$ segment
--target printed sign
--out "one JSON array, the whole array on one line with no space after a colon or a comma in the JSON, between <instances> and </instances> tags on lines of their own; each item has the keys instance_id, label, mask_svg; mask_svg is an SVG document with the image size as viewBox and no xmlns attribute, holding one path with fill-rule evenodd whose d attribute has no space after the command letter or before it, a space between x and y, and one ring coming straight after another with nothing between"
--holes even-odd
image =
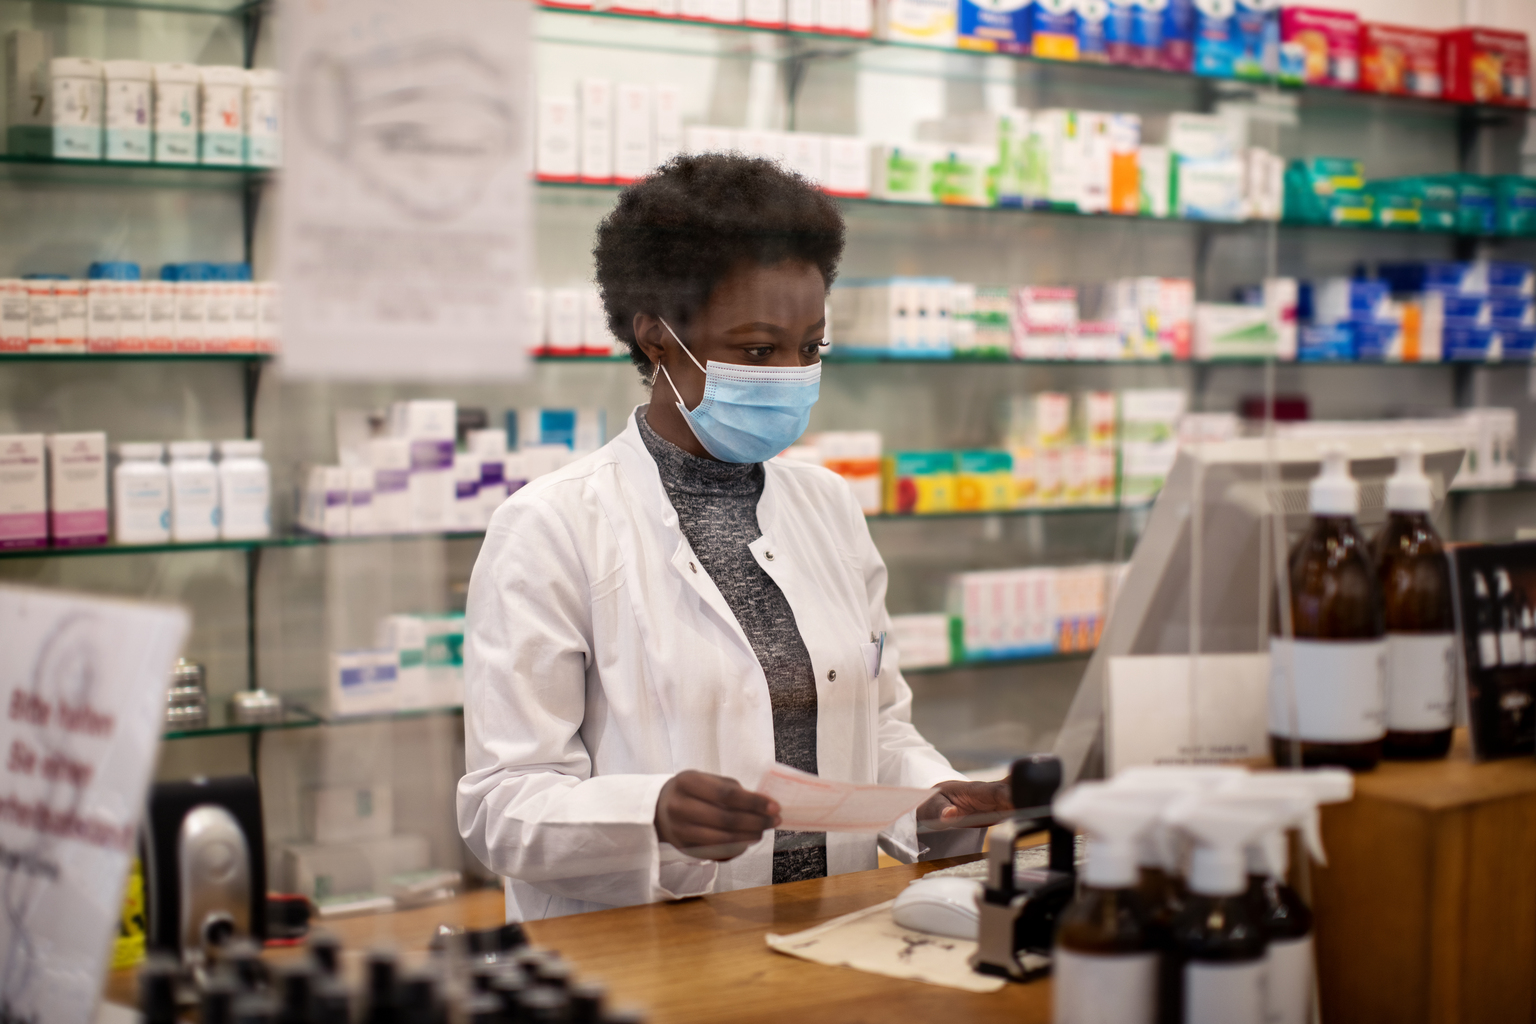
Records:
<instances>
[{"instance_id":1,"label":"printed sign","mask_svg":"<svg viewBox=\"0 0 1536 1024\"><path fill-rule=\"evenodd\" d=\"M310 0L284 7L281 23L289 126L279 214L278 250L283 291L283 371L295 376L341 379L512 379L525 372L526 296L531 248L528 171L531 4L489 0L441 0L428 4L379 4L370 0Z\"/></svg>"},{"instance_id":2,"label":"printed sign","mask_svg":"<svg viewBox=\"0 0 1536 1024\"><path fill-rule=\"evenodd\" d=\"M144 800L164 720L165 690L189 623L181 609L0 586L0 744L5 764L0 776L0 1001L7 1021L28 1024L88 1024L92 1019L113 943Z\"/></svg>"}]
</instances>

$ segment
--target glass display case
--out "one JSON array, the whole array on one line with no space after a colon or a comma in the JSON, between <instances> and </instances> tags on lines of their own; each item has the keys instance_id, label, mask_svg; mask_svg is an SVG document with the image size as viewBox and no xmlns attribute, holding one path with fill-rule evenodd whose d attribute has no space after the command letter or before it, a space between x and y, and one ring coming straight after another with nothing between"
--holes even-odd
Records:
<instances>
[{"instance_id":1,"label":"glass display case","mask_svg":"<svg viewBox=\"0 0 1536 1024\"><path fill-rule=\"evenodd\" d=\"M612 438L647 395L633 364L617 358L538 356L517 385L317 382L285 379L279 356L167 355L0 355L0 433L105 430L109 441L260 438L272 472L273 534L262 540L0 552L0 580L180 602L194 614L186 657L205 665L211 712L206 727L177 726L161 748L160 778L258 772L276 884L299 889L329 840L315 809L339 791L370 794L350 843L371 842L395 874L432 868L482 874L456 837L452 793L463 764L462 720L455 700L434 699L408 711L339 716L328 697L340 653L373 647L388 616L446 619L461 610L480 541L477 532L324 538L298 529L296 503L307 466L338 464L348 425L380 421L396 400L452 398L463 426L502 424L509 409L600 409ZM1336 154L1363 160L1372 178L1459 172L1519 173L1525 112L851 39L552 8L537 12L534 84L540 95L572 95L583 77L677 87L684 125L836 134L895 145L916 143L947 121L1012 109L1075 108L1138 114L1145 138L1160 138L1172 113L1226 112L1245 124L1249 142L1289 160ZM942 277L989 287L1074 286L1086 293L1118 278L1188 279L1196 301L1225 301L1271 277L1326 278L1407 259L1536 259L1536 239L1439 232L1095 214L841 198L849 237L841 278ZM1519 408L1519 451L1530 452L1531 363L1321 363L1227 360L858 358L833 341L810 431L879 431L884 452L1005 447L1011 407L1032 395L1177 390L1190 412L1234 412L1265 395L1306 396L1313 419L1380 418L1479 407ZM93 260L128 260L152 268L185 260L248 261L260 280L274 266L267 235L279 172L183 165L82 164L6 153L0 160L0 278L48 272L79 277ZM871 514L868 526L890 570L889 610L896 615L952 612L956 573L1123 563L1132 554L1148 510L1116 493L1112 501L933 515ZM916 725L962 769L984 769L1051 744L1085 664L1086 647L1073 643L1002 658L963 658L910 671ZM276 64L269 3L0 2L0 35L20 29L46 32L56 54L255 66ZM535 191L534 283L547 289L588 287L594 228L615 203L617 186L542 182ZM1506 538L1536 519L1531 490L1522 485L1456 494L1442 524L1454 539ZM281 721L239 724L228 707L231 696L257 687L284 697ZM341 882L318 897L348 897L356 887Z\"/></svg>"}]
</instances>

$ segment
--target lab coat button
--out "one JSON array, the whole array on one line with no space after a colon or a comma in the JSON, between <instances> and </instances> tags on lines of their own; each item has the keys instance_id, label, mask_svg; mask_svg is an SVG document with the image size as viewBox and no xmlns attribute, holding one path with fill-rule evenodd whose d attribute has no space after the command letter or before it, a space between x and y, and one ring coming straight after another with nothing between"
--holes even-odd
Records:
<instances>
[{"instance_id":1,"label":"lab coat button","mask_svg":"<svg viewBox=\"0 0 1536 1024\"><path fill-rule=\"evenodd\" d=\"M766 551L765 554L766 559L770 561L774 560L775 556L771 551Z\"/></svg>"},{"instance_id":2,"label":"lab coat button","mask_svg":"<svg viewBox=\"0 0 1536 1024\"><path fill-rule=\"evenodd\" d=\"M837 675L835 668L831 670L830 669L827 677L829 682L836 681Z\"/></svg>"},{"instance_id":3,"label":"lab coat button","mask_svg":"<svg viewBox=\"0 0 1536 1024\"><path fill-rule=\"evenodd\" d=\"M689 566L691 571L696 574L698 570L694 562L689 562Z\"/></svg>"}]
</instances>

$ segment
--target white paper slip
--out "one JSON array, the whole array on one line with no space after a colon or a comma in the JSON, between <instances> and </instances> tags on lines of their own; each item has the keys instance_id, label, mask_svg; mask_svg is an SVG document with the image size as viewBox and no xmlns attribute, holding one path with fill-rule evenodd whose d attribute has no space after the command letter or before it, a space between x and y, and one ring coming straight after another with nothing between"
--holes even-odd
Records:
<instances>
[{"instance_id":1,"label":"white paper slip","mask_svg":"<svg viewBox=\"0 0 1536 1024\"><path fill-rule=\"evenodd\" d=\"M827 780L782 764L774 764L763 776L756 791L777 801L782 809L780 829L794 831L877 832L889 826L898 818L915 808L935 791L928 789L854 784Z\"/></svg>"}]
</instances>

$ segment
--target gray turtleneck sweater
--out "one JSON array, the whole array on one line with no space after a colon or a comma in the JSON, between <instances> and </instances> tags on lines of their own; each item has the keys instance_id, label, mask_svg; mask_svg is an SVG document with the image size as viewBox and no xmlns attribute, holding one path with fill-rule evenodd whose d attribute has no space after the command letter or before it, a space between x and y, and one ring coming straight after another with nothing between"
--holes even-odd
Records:
<instances>
[{"instance_id":1,"label":"gray turtleneck sweater","mask_svg":"<svg viewBox=\"0 0 1536 1024\"><path fill-rule=\"evenodd\" d=\"M642 438L657 465L664 488L678 516L681 529L702 566L721 593L744 632L766 676L772 714L776 761L812 773L817 773L817 695L813 665L785 595L754 558L748 546L761 536L756 510L765 482L763 465L727 463L694 456L660 437L646 421L647 406L635 414ZM775 832L773 883L826 876L827 866L824 833Z\"/></svg>"}]
</instances>

